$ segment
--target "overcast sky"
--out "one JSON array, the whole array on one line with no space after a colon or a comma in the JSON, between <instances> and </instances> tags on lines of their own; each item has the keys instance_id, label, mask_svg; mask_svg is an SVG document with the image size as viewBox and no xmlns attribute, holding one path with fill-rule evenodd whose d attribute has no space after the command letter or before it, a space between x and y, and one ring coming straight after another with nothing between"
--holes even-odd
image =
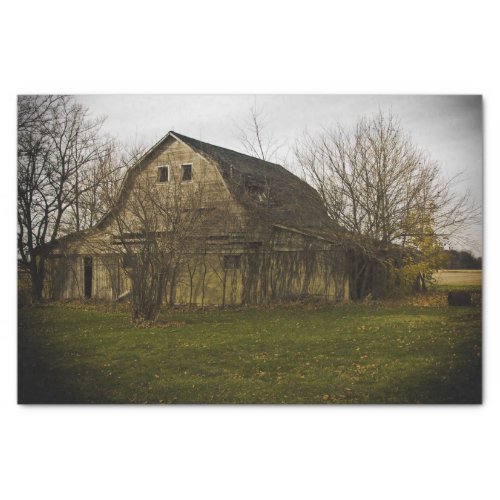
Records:
<instances>
[{"instance_id":1,"label":"overcast sky","mask_svg":"<svg viewBox=\"0 0 500 500\"><path fill-rule=\"evenodd\" d=\"M171 130L211 143L232 149L242 150L238 138L238 128L248 117L249 110L256 100L257 106L263 108L267 118L267 127L276 139L283 143L282 153L292 146L306 128L310 133L339 123L344 126L352 126L360 116L369 116L379 111L390 112L398 118L405 132L411 135L415 144L427 151L432 158L438 162L444 174L449 177L461 172L464 177L459 189L470 189L477 204L482 205L482 101L480 96L434 96L416 95L412 96L396 95L368 96L356 95L107 95L81 95L76 98L88 107L92 114L108 116L103 129L125 143L138 143L150 146ZM471 234L470 248L477 255L482 255L481 228L477 227Z\"/></svg>"}]
</instances>

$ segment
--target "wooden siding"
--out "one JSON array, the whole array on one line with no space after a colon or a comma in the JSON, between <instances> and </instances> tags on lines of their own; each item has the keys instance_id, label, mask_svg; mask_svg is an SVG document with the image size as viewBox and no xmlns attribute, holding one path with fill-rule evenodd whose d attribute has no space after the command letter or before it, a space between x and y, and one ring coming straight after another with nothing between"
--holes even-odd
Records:
<instances>
[{"instance_id":1,"label":"wooden siding","mask_svg":"<svg viewBox=\"0 0 500 500\"><path fill-rule=\"evenodd\" d=\"M268 302L313 296L332 301L347 299L349 292L348 279L338 253L332 250L332 243L290 230L265 227L252 219L252 214L244 211L229 190L217 167L179 140L170 137L155 150L141 167L127 178L120 209L123 215L127 210L127 196L143 181L153 182L157 189L168 189L168 183L177 183L184 192L199 191L202 196L201 205L208 207L217 207L219 216L212 219L205 235L213 244L206 244L203 254L186 247L184 258L170 281L173 285L167 288L165 301L170 304L225 305ZM92 257L92 282L91 299L114 300L131 289L130 280L124 269L119 255L110 253L110 240L116 232L111 218L81 237L72 239L56 248L49 259L45 296L52 299L82 299L85 295L84 257ZM224 269L225 254L241 255L241 267L237 269ZM169 165L169 182L157 183L157 168L164 165ZM179 182L183 164L192 164L192 181Z\"/></svg>"}]
</instances>

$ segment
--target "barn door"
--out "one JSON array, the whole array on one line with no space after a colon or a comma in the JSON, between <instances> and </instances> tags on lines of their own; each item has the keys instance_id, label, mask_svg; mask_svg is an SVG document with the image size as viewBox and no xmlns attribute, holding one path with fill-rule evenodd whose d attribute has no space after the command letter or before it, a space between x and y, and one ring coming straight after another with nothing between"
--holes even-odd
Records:
<instances>
[{"instance_id":1,"label":"barn door","mask_svg":"<svg viewBox=\"0 0 500 500\"><path fill-rule=\"evenodd\" d=\"M92 261L92 257L84 257L84 295L87 299L91 298L92 294L93 267Z\"/></svg>"}]
</instances>

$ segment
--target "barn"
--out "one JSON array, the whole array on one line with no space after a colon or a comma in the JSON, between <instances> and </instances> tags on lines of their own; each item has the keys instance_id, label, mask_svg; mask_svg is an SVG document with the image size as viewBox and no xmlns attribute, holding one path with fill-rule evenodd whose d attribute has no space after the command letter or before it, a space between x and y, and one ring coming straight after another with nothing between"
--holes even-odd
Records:
<instances>
[{"instance_id":1,"label":"barn","mask_svg":"<svg viewBox=\"0 0 500 500\"><path fill-rule=\"evenodd\" d=\"M150 290L161 283L161 301L168 304L221 305L270 303L309 297L329 301L343 301L350 297L350 283L353 278L353 249L340 229L329 219L318 194L312 187L280 165L207 143L171 131L149 150L127 172L115 206L92 228L61 238L50 247L44 293L47 299L95 299L111 301L127 297L146 266L156 269L153 274L161 277Z\"/></svg>"}]
</instances>

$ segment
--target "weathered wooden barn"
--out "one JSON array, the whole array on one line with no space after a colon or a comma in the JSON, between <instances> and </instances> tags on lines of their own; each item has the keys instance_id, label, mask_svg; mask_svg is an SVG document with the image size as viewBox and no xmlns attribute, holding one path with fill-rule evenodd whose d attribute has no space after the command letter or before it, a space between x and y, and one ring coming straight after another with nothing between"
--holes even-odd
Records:
<instances>
[{"instance_id":1,"label":"weathered wooden barn","mask_svg":"<svg viewBox=\"0 0 500 500\"><path fill-rule=\"evenodd\" d=\"M131 291L131 275L140 263L141 252L148 252L161 241L162 258L171 259L162 272L168 273L164 300L171 304L223 305L263 303L309 297L330 301L340 301L348 299L352 275L352 250L328 217L317 192L305 182L279 165L190 138L175 132L170 132L155 145L127 172L115 207L94 228L60 239L52 248L48 259L45 296L51 299L93 299L116 300ZM159 210L153 218L148 210Z\"/></svg>"}]
</instances>

